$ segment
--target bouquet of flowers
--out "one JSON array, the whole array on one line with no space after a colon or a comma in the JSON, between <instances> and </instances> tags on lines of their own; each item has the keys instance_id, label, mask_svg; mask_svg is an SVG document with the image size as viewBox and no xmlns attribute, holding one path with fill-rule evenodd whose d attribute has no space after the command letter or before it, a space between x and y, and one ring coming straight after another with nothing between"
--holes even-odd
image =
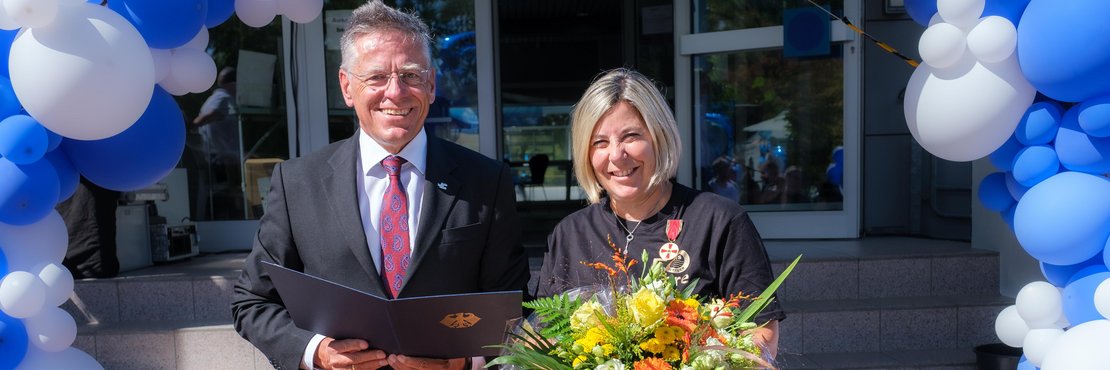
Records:
<instances>
[{"instance_id":1,"label":"bouquet of flowers","mask_svg":"<svg viewBox=\"0 0 1110 370\"><path fill-rule=\"evenodd\" d=\"M758 297L740 295L724 298L703 299L691 293L697 281L691 281L683 291L677 290L677 279L664 271L664 262L656 261L638 278L629 277L629 270L637 261L629 258L611 243L613 266L602 263L583 263L609 273L609 286L582 287L554 296L527 302L524 306L534 310L533 319L522 323L502 349L502 355L489 363L510 368L562 370L583 369L609 370L672 369L688 370L774 368L754 340L752 330L759 326L751 320L771 301L773 293L800 260L800 256ZM646 251L640 260L648 261Z\"/></svg>"}]
</instances>

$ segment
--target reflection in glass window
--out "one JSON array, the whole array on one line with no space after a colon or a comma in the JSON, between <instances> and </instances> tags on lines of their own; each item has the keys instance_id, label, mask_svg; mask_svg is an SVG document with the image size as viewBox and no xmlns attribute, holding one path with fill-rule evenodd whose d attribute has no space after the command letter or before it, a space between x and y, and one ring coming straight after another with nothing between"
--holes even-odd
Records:
<instances>
[{"instance_id":1,"label":"reflection in glass window","mask_svg":"<svg viewBox=\"0 0 1110 370\"><path fill-rule=\"evenodd\" d=\"M810 7L814 6L808 0L774 0L696 0L694 4L693 18L694 32L698 33L735 30L782 25L783 21L783 9ZM815 1L823 6L830 6L837 14L843 10L843 0L828 0Z\"/></svg>"},{"instance_id":2,"label":"reflection in glass window","mask_svg":"<svg viewBox=\"0 0 1110 370\"><path fill-rule=\"evenodd\" d=\"M839 175L834 153L843 143L843 62L840 56L809 59L784 59L780 49L704 55L694 58L697 128L700 132L698 172L700 187L733 199L753 210L839 210L842 205Z\"/></svg>"},{"instance_id":3,"label":"reflection in glass window","mask_svg":"<svg viewBox=\"0 0 1110 370\"><path fill-rule=\"evenodd\" d=\"M442 0L430 1L398 0L386 1L388 5L418 14L428 25L434 39L432 50L436 71L436 97L424 126L428 133L462 145L474 150L479 150L478 124L477 63L475 40L474 0ZM338 71L341 61L339 41L351 11L366 2L365 0L327 0L323 9L325 56L329 117L329 141L333 142L347 138L353 135L357 127L354 111L346 107L339 88Z\"/></svg>"},{"instance_id":4,"label":"reflection in glass window","mask_svg":"<svg viewBox=\"0 0 1110 370\"><path fill-rule=\"evenodd\" d=\"M263 214L263 200L269 189L269 177L274 165L289 158L287 123L282 69L281 30L280 18L276 18L270 25L262 28L251 28L233 19L209 30L209 43L206 50L212 57L219 71L217 82L208 92L176 97L188 123L185 149L179 167L185 169L189 195L187 215L194 221L211 221L257 219ZM162 214L177 214L176 210L160 210ZM172 224L182 220L167 220Z\"/></svg>"}]
</instances>

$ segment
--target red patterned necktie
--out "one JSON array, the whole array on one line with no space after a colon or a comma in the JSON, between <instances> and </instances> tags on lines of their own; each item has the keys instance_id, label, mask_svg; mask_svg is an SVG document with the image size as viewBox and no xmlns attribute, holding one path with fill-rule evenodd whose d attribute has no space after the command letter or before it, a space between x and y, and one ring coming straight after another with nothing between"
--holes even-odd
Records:
<instances>
[{"instance_id":1,"label":"red patterned necktie","mask_svg":"<svg viewBox=\"0 0 1110 370\"><path fill-rule=\"evenodd\" d=\"M410 251L409 218L407 200L404 186L401 182L400 175L401 166L406 162L403 158L390 155L380 162L388 174L390 182L382 200L382 207L380 215L380 242L382 250L381 269L382 276L388 286L392 297L397 297L402 285L410 260Z\"/></svg>"}]
</instances>

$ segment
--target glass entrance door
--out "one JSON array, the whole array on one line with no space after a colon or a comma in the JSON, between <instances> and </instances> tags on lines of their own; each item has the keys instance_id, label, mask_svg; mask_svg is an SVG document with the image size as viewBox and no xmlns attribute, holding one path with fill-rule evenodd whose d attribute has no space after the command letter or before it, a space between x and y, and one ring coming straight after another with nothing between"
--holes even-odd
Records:
<instances>
[{"instance_id":1,"label":"glass entrance door","mask_svg":"<svg viewBox=\"0 0 1110 370\"><path fill-rule=\"evenodd\" d=\"M855 35L838 23L831 24L832 43L828 52L799 57L787 56L785 37L794 37L783 23L793 11L815 10L807 1L755 2L724 0L700 0L679 6L676 17L684 22L676 71L689 73L692 79L681 82L679 101L688 101L691 109L679 112L691 122L695 186L724 196L748 209L764 238L821 238L858 236L859 222L859 54ZM860 4L856 0L831 1L831 11L859 20ZM820 20L829 18L823 13L817 13Z\"/></svg>"}]
</instances>

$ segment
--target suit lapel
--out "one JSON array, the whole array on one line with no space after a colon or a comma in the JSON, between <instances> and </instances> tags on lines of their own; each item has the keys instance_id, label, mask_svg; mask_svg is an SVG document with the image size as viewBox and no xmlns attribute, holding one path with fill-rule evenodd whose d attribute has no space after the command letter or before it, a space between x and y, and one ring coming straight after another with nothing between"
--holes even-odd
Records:
<instances>
[{"instance_id":1,"label":"suit lapel","mask_svg":"<svg viewBox=\"0 0 1110 370\"><path fill-rule=\"evenodd\" d=\"M355 137L347 140L334 154L329 160L331 171L320 179L322 189L338 224L336 230L341 230L347 247L353 254L364 271L368 275L372 282L371 286L377 287L381 286L380 278L369 251L368 246L359 211L356 179L357 173L358 144L357 132Z\"/></svg>"},{"instance_id":2,"label":"suit lapel","mask_svg":"<svg viewBox=\"0 0 1110 370\"><path fill-rule=\"evenodd\" d=\"M423 202L418 230L413 252L413 259L404 282L406 286L422 260L438 238L446 219L454 205L456 196L465 184L459 181L451 173L456 167L456 161L446 152L445 143L440 139L429 134L427 148L427 160L424 189Z\"/></svg>"}]
</instances>

